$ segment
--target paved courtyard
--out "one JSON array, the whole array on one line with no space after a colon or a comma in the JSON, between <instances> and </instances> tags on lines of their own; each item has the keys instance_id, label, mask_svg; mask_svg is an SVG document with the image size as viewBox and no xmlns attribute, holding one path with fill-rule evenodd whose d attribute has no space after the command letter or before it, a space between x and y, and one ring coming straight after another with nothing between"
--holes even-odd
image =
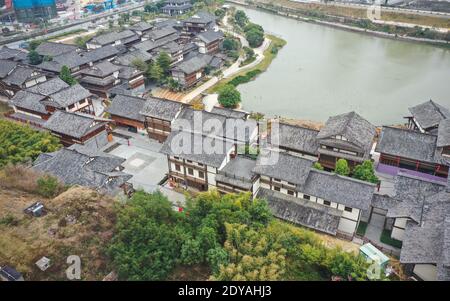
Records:
<instances>
[{"instance_id":1,"label":"paved courtyard","mask_svg":"<svg viewBox=\"0 0 450 301\"><path fill-rule=\"evenodd\" d=\"M131 174L133 176L130 180L135 189L142 189L147 192L152 192L159 190L168 197L171 202L175 205L179 205L184 206L185 202L185 196L173 190L166 186L159 185L166 175L168 171L167 159L165 155L159 152L162 146L158 141L149 138L146 135L128 132L126 129L117 128L114 132L114 140L102 149L109 154L126 159L123 164L124 168L124 172Z\"/></svg>"}]
</instances>

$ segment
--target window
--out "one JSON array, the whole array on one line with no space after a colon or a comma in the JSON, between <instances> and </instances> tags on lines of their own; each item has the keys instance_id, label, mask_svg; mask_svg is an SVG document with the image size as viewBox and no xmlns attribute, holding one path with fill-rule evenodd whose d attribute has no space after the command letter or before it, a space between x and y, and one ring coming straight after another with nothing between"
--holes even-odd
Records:
<instances>
[{"instance_id":1,"label":"window","mask_svg":"<svg viewBox=\"0 0 450 301\"><path fill-rule=\"evenodd\" d=\"M203 171L199 171L198 174L199 177L203 179L204 177L205 176Z\"/></svg>"},{"instance_id":2,"label":"window","mask_svg":"<svg viewBox=\"0 0 450 301\"><path fill-rule=\"evenodd\" d=\"M273 178L273 181L277 182L281 182L281 180L276 178Z\"/></svg>"},{"instance_id":3,"label":"window","mask_svg":"<svg viewBox=\"0 0 450 301\"><path fill-rule=\"evenodd\" d=\"M325 205L330 206L331 204L331 202L329 201L324 200L323 203Z\"/></svg>"},{"instance_id":4,"label":"window","mask_svg":"<svg viewBox=\"0 0 450 301\"><path fill-rule=\"evenodd\" d=\"M187 160L188 163L192 163L192 160Z\"/></svg>"},{"instance_id":5,"label":"window","mask_svg":"<svg viewBox=\"0 0 450 301\"><path fill-rule=\"evenodd\" d=\"M176 171L181 171L181 168L179 164L175 164L175 167Z\"/></svg>"},{"instance_id":6,"label":"window","mask_svg":"<svg viewBox=\"0 0 450 301\"><path fill-rule=\"evenodd\" d=\"M294 191L289 190L286 192L290 195L294 195Z\"/></svg>"},{"instance_id":7,"label":"window","mask_svg":"<svg viewBox=\"0 0 450 301\"><path fill-rule=\"evenodd\" d=\"M180 158L176 156L174 156L174 159L179 160Z\"/></svg>"},{"instance_id":8,"label":"window","mask_svg":"<svg viewBox=\"0 0 450 301\"><path fill-rule=\"evenodd\" d=\"M204 165L205 164L199 163L198 164L198 165L203 167Z\"/></svg>"},{"instance_id":9,"label":"window","mask_svg":"<svg viewBox=\"0 0 450 301\"><path fill-rule=\"evenodd\" d=\"M303 196L304 199L309 200L310 200L310 196L305 194Z\"/></svg>"},{"instance_id":10,"label":"window","mask_svg":"<svg viewBox=\"0 0 450 301\"><path fill-rule=\"evenodd\" d=\"M280 191L280 187L275 186L273 187L275 191Z\"/></svg>"},{"instance_id":11,"label":"window","mask_svg":"<svg viewBox=\"0 0 450 301\"><path fill-rule=\"evenodd\" d=\"M194 173L192 168L188 168L188 173L189 175L193 175Z\"/></svg>"},{"instance_id":12,"label":"window","mask_svg":"<svg viewBox=\"0 0 450 301\"><path fill-rule=\"evenodd\" d=\"M73 104L71 105L69 105L68 109L70 110L74 108L76 106Z\"/></svg>"},{"instance_id":13,"label":"window","mask_svg":"<svg viewBox=\"0 0 450 301\"><path fill-rule=\"evenodd\" d=\"M345 207L344 210L348 212L352 212L352 208L350 207Z\"/></svg>"},{"instance_id":14,"label":"window","mask_svg":"<svg viewBox=\"0 0 450 301\"><path fill-rule=\"evenodd\" d=\"M290 182L288 182L288 185L295 186L295 184Z\"/></svg>"}]
</instances>

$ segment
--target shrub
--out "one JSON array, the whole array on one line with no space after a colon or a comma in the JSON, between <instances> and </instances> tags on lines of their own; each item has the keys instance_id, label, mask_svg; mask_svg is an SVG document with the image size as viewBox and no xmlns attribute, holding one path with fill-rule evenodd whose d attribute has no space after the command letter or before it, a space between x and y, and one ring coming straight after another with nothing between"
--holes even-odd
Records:
<instances>
[{"instance_id":1,"label":"shrub","mask_svg":"<svg viewBox=\"0 0 450 301\"><path fill-rule=\"evenodd\" d=\"M40 177L37 181L37 185L38 185L37 189L37 193L41 195L42 196L49 198L50 197L55 197L58 193L60 189L60 186L58 181L57 178L47 175Z\"/></svg>"},{"instance_id":2,"label":"shrub","mask_svg":"<svg viewBox=\"0 0 450 301\"><path fill-rule=\"evenodd\" d=\"M339 159L336 163L335 169L335 173L340 174L338 175L348 176L350 172L350 167L349 169L348 162L344 159Z\"/></svg>"},{"instance_id":3,"label":"shrub","mask_svg":"<svg viewBox=\"0 0 450 301\"><path fill-rule=\"evenodd\" d=\"M380 180L378 178L375 174L374 168L373 166L373 162L369 160L365 160L362 164L356 166L353 171L352 177L361 180L366 181L372 183L378 184Z\"/></svg>"},{"instance_id":4,"label":"shrub","mask_svg":"<svg viewBox=\"0 0 450 301\"><path fill-rule=\"evenodd\" d=\"M318 170L324 170L323 166L318 162L315 162L313 165L314 168Z\"/></svg>"}]
</instances>

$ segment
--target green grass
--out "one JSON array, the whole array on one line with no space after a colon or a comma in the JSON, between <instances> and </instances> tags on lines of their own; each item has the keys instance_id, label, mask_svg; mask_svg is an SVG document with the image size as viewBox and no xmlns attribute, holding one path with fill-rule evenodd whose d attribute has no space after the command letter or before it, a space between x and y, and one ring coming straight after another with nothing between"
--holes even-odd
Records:
<instances>
[{"instance_id":1,"label":"green grass","mask_svg":"<svg viewBox=\"0 0 450 301\"><path fill-rule=\"evenodd\" d=\"M223 79L216 84L207 91L209 93L215 93L235 78L239 76L245 76L248 72L256 70L260 70L262 72L266 71L275 57L276 57L279 49L286 45L286 41L278 37L271 35L266 35L267 38L271 40L270 45L264 52L264 59L260 63L256 65L251 68L246 69L239 72L232 77L231 78Z\"/></svg>"},{"instance_id":2,"label":"green grass","mask_svg":"<svg viewBox=\"0 0 450 301\"><path fill-rule=\"evenodd\" d=\"M381 242L386 244L397 248L401 248L402 246L402 242L398 240L391 238L391 230L384 229L381 235L380 240Z\"/></svg>"},{"instance_id":3,"label":"green grass","mask_svg":"<svg viewBox=\"0 0 450 301\"><path fill-rule=\"evenodd\" d=\"M367 227L368 224L366 222L360 221L360 222L356 231L357 235L364 236L366 231Z\"/></svg>"}]
</instances>

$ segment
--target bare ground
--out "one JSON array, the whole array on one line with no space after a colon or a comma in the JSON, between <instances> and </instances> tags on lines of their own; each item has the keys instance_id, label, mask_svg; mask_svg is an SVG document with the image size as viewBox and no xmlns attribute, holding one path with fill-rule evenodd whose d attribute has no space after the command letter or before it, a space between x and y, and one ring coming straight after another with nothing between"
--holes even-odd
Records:
<instances>
[{"instance_id":1,"label":"bare ground","mask_svg":"<svg viewBox=\"0 0 450 301\"><path fill-rule=\"evenodd\" d=\"M108 197L100 195L90 189L78 187L74 187L53 199L45 199L36 195L15 190L0 188L0 219L12 215L17 225L0 224L0 265L9 265L14 267L24 275L25 280L66 280L65 271L69 265L65 263L68 255L77 255L81 257L82 280L100 280L110 272L108 259L105 255L105 246L111 237L115 218L113 211L113 200ZM25 215L22 210L36 201L40 201L44 204L48 211L46 215L38 218ZM52 260L52 266L45 272L40 271L34 263L44 255ZM68 217L74 218L73 225Z\"/></svg>"}]
</instances>

